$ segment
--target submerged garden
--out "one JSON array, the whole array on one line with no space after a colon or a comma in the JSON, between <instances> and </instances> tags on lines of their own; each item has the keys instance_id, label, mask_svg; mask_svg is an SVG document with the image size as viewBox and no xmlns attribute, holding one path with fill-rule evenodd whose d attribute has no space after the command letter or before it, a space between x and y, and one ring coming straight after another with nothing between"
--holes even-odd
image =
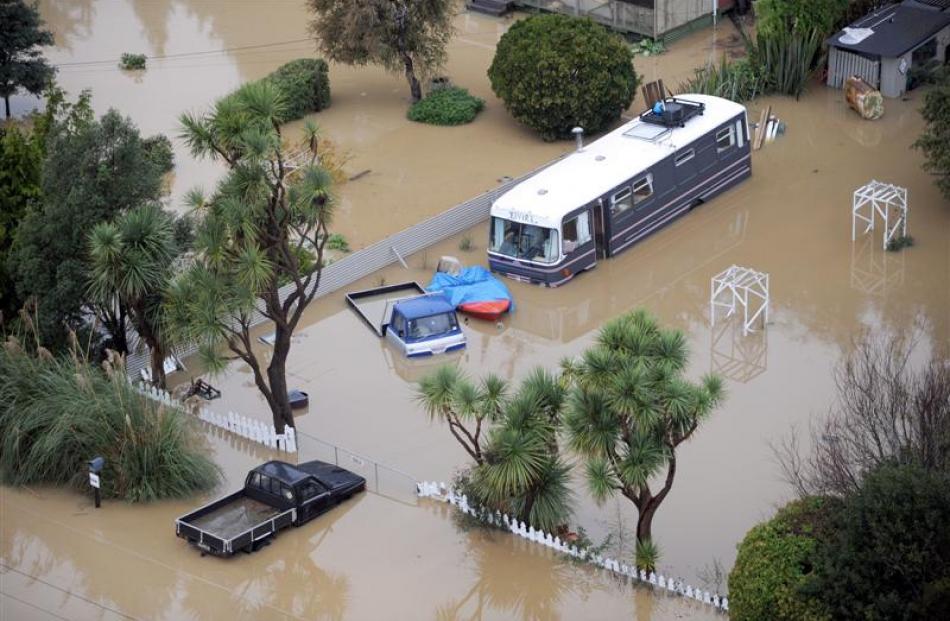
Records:
<instances>
[{"instance_id":1,"label":"submerged garden","mask_svg":"<svg viewBox=\"0 0 950 621\"><path fill-rule=\"evenodd\" d=\"M391 22L378 17L378 1L307 0L312 37L323 58L296 59L193 112L182 112L176 139L196 157L215 161L225 173L217 183L188 193L186 213L168 206L168 177L176 172L171 138L146 135L119 109L96 116L89 101L106 93L66 94L38 52L52 41L36 9L19 0L0 3L0 16L18 16L22 37L4 44L0 58L16 59L17 71L0 71L0 94L9 97L20 88L42 96L46 109L0 127L0 323L0 477L10 486L60 485L83 490L88 459L104 456L103 489L105 496L134 503L188 497L215 487L222 478L197 420L183 407L158 405L129 381L124 364L140 340L150 353L147 377L154 386L170 387L164 360L184 343L200 344L200 368L225 373L240 361L277 431L299 424L290 410L288 368L324 270L349 244L333 226L349 181L346 152L309 116L331 107L330 63L380 66L404 80L406 118L445 129L482 121L487 106L502 104L512 119L545 142L568 138L576 125L594 134L615 127L635 99L641 82L630 43L590 20L551 14L527 15L501 33L486 76L498 101L489 101L443 75L456 4L443 0L399 3ZM909 337L882 339L856 334L853 351L841 353L835 374L836 399L804 448L791 439L774 449L795 499L746 534L728 580L732 618L739 619L937 618L950 607L950 381L945 350L936 345L922 364ZM468 456L455 484L478 504L596 548L576 519L578 503L618 500L636 510L635 544L628 562L649 572L663 565L663 541L653 535L678 478L678 456L708 421L729 408L727 381L713 372L697 378L687 334L655 316L648 306L624 311L601 325L583 351L518 378L486 372L473 376L456 365L442 366L414 384L416 414L426 413ZM768 95L801 96L816 85L824 39L874 3L842 0L758 1L754 34L744 34L745 57L706 65L678 89L745 101ZM934 67L921 105L924 129L914 144L945 199L950 197L950 72ZM274 324L274 346L263 352L254 329L258 310ZM123 70L152 71L144 56L124 63Z\"/></svg>"}]
</instances>

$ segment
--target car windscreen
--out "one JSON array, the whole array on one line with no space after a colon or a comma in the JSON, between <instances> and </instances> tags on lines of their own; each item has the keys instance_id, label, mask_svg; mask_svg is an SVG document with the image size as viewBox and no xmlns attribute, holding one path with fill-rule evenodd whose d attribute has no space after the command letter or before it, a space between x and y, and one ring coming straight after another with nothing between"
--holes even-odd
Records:
<instances>
[{"instance_id":1,"label":"car windscreen","mask_svg":"<svg viewBox=\"0 0 950 621\"><path fill-rule=\"evenodd\" d=\"M414 341L423 340L429 338L445 334L457 328L457 323L454 313L443 313L425 317L408 320L408 341Z\"/></svg>"}]
</instances>

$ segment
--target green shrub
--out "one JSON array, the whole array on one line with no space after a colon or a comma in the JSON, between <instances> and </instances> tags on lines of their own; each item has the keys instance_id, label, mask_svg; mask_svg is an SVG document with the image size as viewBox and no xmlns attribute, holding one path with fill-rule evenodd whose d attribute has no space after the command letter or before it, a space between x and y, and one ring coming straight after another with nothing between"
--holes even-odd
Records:
<instances>
[{"instance_id":1,"label":"green shrub","mask_svg":"<svg viewBox=\"0 0 950 621\"><path fill-rule=\"evenodd\" d=\"M600 132L617 120L635 96L638 79L633 67L631 50L622 39L589 19L580 19L558 14L539 14L517 22L501 37L488 73L494 93L500 98L515 119L537 131L545 141L570 137L573 126L580 126L590 133Z\"/></svg>"},{"instance_id":2,"label":"green shrub","mask_svg":"<svg viewBox=\"0 0 950 621\"><path fill-rule=\"evenodd\" d=\"M436 125L459 125L471 122L484 107L485 102L480 98L470 95L466 89L454 86L437 88L427 96L410 107L407 115L410 120L418 122Z\"/></svg>"},{"instance_id":3,"label":"green shrub","mask_svg":"<svg viewBox=\"0 0 950 621\"><path fill-rule=\"evenodd\" d=\"M350 252L350 248L347 240L342 234L334 233L335 234L330 234L327 240L327 246L330 250L334 250L344 252Z\"/></svg>"},{"instance_id":4,"label":"green shrub","mask_svg":"<svg viewBox=\"0 0 950 621\"><path fill-rule=\"evenodd\" d=\"M30 355L12 338L0 346L0 475L6 483L21 485L44 483L69 485L84 489L87 479L87 460L100 454L106 461L101 480L103 495L137 502L184 496L213 486L220 476L217 468L201 451L193 440L195 431L181 409L161 406L137 393L127 380L123 369L105 372L78 359L74 347L73 358L53 359L44 349L41 356Z\"/></svg>"},{"instance_id":5,"label":"green shrub","mask_svg":"<svg viewBox=\"0 0 950 621\"><path fill-rule=\"evenodd\" d=\"M171 172L174 168L174 155L172 143L164 134L158 134L144 139L143 138L142 143L149 157L163 173Z\"/></svg>"},{"instance_id":6,"label":"green shrub","mask_svg":"<svg viewBox=\"0 0 950 621\"><path fill-rule=\"evenodd\" d=\"M817 600L799 592L813 572L815 558L820 544L828 535L828 523L838 503L828 499L810 498L789 503L771 519L752 528L739 545L736 561L729 577L730 616L734 621L791 621L829 619L827 611Z\"/></svg>"},{"instance_id":7,"label":"green shrub","mask_svg":"<svg viewBox=\"0 0 950 621\"><path fill-rule=\"evenodd\" d=\"M660 546L651 539L645 539L636 543L635 556L635 563L637 568L649 572L654 572L661 556Z\"/></svg>"},{"instance_id":8,"label":"green shrub","mask_svg":"<svg viewBox=\"0 0 950 621\"><path fill-rule=\"evenodd\" d=\"M815 583L811 591L827 605L835 619L927 620L945 618L947 610L940 605L950 599L950 525L950 477L946 472L936 473L914 466L899 466L885 465L867 475L857 493L848 498L834 521L834 535L820 550L816 560ZM942 608L942 614L933 616L925 612Z\"/></svg>"},{"instance_id":9,"label":"green shrub","mask_svg":"<svg viewBox=\"0 0 950 621\"><path fill-rule=\"evenodd\" d=\"M660 55L666 51L665 43L661 40L655 40L646 38L631 44L631 50L634 55L651 56Z\"/></svg>"},{"instance_id":10,"label":"green shrub","mask_svg":"<svg viewBox=\"0 0 950 621\"><path fill-rule=\"evenodd\" d=\"M791 33L806 35L817 30L821 39L831 34L838 23L848 12L849 0L756 0L754 5L755 9L757 30L758 34L768 36Z\"/></svg>"},{"instance_id":11,"label":"green shrub","mask_svg":"<svg viewBox=\"0 0 950 621\"><path fill-rule=\"evenodd\" d=\"M330 105L330 93L327 63L321 59L296 59L285 64L264 78L272 83L280 89L288 107L286 120L293 120L301 118L310 112L317 112L326 108Z\"/></svg>"},{"instance_id":12,"label":"green shrub","mask_svg":"<svg viewBox=\"0 0 950 621\"><path fill-rule=\"evenodd\" d=\"M120 60L120 68L127 70L144 70L146 67L147 56L143 54L123 53Z\"/></svg>"},{"instance_id":13,"label":"green shrub","mask_svg":"<svg viewBox=\"0 0 950 621\"><path fill-rule=\"evenodd\" d=\"M932 175L943 196L950 201L950 70L945 69L937 74L937 84L926 93L921 114L926 123L926 127L913 146L923 152L926 159L923 168Z\"/></svg>"}]
</instances>

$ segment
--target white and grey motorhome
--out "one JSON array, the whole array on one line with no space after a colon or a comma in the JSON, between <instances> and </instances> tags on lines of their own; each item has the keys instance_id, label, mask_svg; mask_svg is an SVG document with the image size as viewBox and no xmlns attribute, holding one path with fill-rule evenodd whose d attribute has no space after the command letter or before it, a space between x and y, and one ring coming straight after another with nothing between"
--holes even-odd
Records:
<instances>
[{"instance_id":1,"label":"white and grey motorhome","mask_svg":"<svg viewBox=\"0 0 950 621\"><path fill-rule=\"evenodd\" d=\"M492 270L520 280L556 287L595 265L597 261L614 255L752 174L747 113L742 105L717 97L697 94L665 99L662 112L646 111L637 118L571 154L509 190L492 204L488 258Z\"/></svg>"}]
</instances>

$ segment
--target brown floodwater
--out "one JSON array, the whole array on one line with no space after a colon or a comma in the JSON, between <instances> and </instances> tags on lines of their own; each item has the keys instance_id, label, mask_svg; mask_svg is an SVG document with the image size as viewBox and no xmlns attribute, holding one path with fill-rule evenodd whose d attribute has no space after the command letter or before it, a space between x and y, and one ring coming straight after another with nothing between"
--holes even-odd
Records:
<instances>
[{"instance_id":1,"label":"brown floodwater","mask_svg":"<svg viewBox=\"0 0 950 621\"><path fill-rule=\"evenodd\" d=\"M253 554L228 558L202 557L196 549L174 536L174 518L192 509L201 499L136 506L107 501L96 511L89 496L65 490L0 488L0 619L159 619L166 620L233 619L237 620L338 619L614 619L634 616L640 621L717 617L705 606L622 584L598 570L576 565L535 545L529 546L507 534L457 529L448 507L438 502L402 503L366 492L299 528L286 529L270 545ZM211 435L211 449L227 475L219 493L240 485L245 471L268 456Z\"/></svg>"},{"instance_id":2,"label":"brown floodwater","mask_svg":"<svg viewBox=\"0 0 950 621\"><path fill-rule=\"evenodd\" d=\"M789 496L768 444L825 412L833 398L832 367L860 331L919 327L924 345L940 346L950 339L950 211L910 145L922 129L918 91L907 101L888 101L884 119L867 123L848 110L840 93L815 84L801 102L781 97L758 101L750 108L750 121L770 102L789 130L754 156L753 178L567 285L552 291L509 281L518 309L498 325L471 320L466 351L444 358L409 362L379 339L344 305L341 291L313 304L295 341L288 366L290 385L310 392L310 407L298 420L298 429L424 479L449 480L467 458L444 427L429 421L413 399L413 383L440 363L456 364L474 378L491 371L516 381L538 365L554 370L561 358L583 352L605 320L642 305L688 335L693 376L716 370L727 378L728 400L679 452L677 482L653 522L665 572L701 583L715 562L729 570L743 534ZM98 513L74 493L2 490L2 562L43 581L9 571L1 575L4 609L28 619L39 601L69 618L113 618L86 599L135 616L154 618L380 618L668 618L700 615L699 609L624 586L557 560L510 537L456 529L441 505L412 506L369 493L298 531L289 531L261 553L224 562L200 557L172 535L172 518L198 505L198 500L135 508L109 503ZM405 81L372 68L331 67L332 107L313 118L351 155L348 173L371 172L344 186L336 228L359 248L538 166L570 146L543 143L511 120L491 93L485 73L496 41L510 22L460 13L446 73L489 103L473 125L438 129L406 121ZM58 42L50 57L60 63L116 59L125 50L167 55L286 42L280 45L150 61L149 70L135 77L106 64L63 66L58 79L71 93L91 86L97 113L113 105L132 117L146 133L176 133L176 117L184 110L200 110L244 81L260 77L287 60L313 53L305 32L306 15L296 0L266 3L205 0L117 0L41 4ZM909 187L909 229L917 245L898 254L882 252L879 237L850 241L851 192L873 178ZM734 263L771 273L771 322L764 331L744 337L730 320L709 327L709 278ZM703 62L739 49L730 23L680 39L665 55L635 60L641 74L674 87ZM578 480L575 521L598 540L614 532L614 552L628 557L635 514L628 502L592 503ZM353 289L414 279L425 284L442 253L484 264L487 226L467 232L476 247L463 252L456 237L408 259L410 270L394 266L353 285ZM210 380L225 392L214 408L269 419L246 366L234 364L224 376ZM216 433L211 442L233 488L252 465L269 457L268 451ZM177 142L171 206L194 184L210 189L221 171L214 164L193 161ZM303 439L300 460L323 456L314 442ZM201 372L191 360L179 380Z\"/></svg>"}]
</instances>

